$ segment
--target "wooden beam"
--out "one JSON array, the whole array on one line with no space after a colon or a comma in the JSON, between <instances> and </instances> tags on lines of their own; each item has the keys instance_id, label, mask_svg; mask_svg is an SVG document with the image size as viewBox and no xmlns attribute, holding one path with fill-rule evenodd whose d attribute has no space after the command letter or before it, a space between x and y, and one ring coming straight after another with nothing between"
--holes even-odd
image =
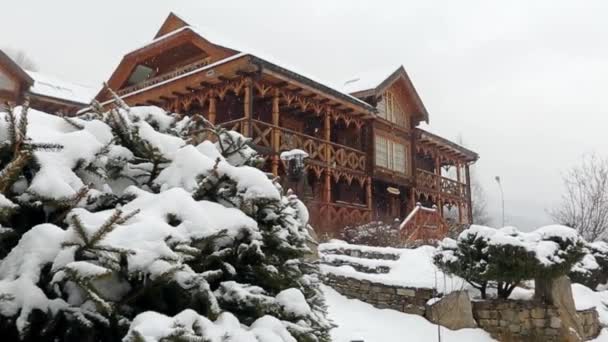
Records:
<instances>
[{"instance_id":1,"label":"wooden beam","mask_svg":"<svg viewBox=\"0 0 608 342\"><path fill-rule=\"evenodd\" d=\"M247 137L252 137L252 126L251 117L253 109L253 91L252 87L253 83L251 79L247 77L246 83L244 87L244 96L243 100L244 110L244 116L245 120L242 126L242 134Z\"/></svg>"},{"instance_id":2,"label":"wooden beam","mask_svg":"<svg viewBox=\"0 0 608 342\"><path fill-rule=\"evenodd\" d=\"M160 107L163 104L157 101L149 100L147 101L146 102L146 103L154 106Z\"/></svg>"},{"instance_id":3,"label":"wooden beam","mask_svg":"<svg viewBox=\"0 0 608 342\"><path fill-rule=\"evenodd\" d=\"M165 96L160 96L159 98L164 101L167 102L169 102L173 100L173 98Z\"/></svg>"},{"instance_id":4,"label":"wooden beam","mask_svg":"<svg viewBox=\"0 0 608 342\"><path fill-rule=\"evenodd\" d=\"M278 88L280 88L278 89L286 87L290 84L289 83L285 81L282 81L277 83L271 86L274 86L272 87Z\"/></svg>"},{"instance_id":5,"label":"wooden beam","mask_svg":"<svg viewBox=\"0 0 608 342\"><path fill-rule=\"evenodd\" d=\"M280 130L279 126L280 122L280 104L279 91L275 90L272 100L272 115L273 133L272 144L274 155L273 155L271 163L272 172L275 177L278 176L279 159L280 145Z\"/></svg>"},{"instance_id":6,"label":"wooden beam","mask_svg":"<svg viewBox=\"0 0 608 342\"><path fill-rule=\"evenodd\" d=\"M211 124L215 125L216 119L216 100L215 96L210 96L209 99L209 106L208 119Z\"/></svg>"},{"instance_id":7,"label":"wooden beam","mask_svg":"<svg viewBox=\"0 0 608 342\"><path fill-rule=\"evenodd\" d=\"M187 95L187 94L176 91L174 91L171 93L177 97L181 97Z\"/></svg>"}]
</instances>

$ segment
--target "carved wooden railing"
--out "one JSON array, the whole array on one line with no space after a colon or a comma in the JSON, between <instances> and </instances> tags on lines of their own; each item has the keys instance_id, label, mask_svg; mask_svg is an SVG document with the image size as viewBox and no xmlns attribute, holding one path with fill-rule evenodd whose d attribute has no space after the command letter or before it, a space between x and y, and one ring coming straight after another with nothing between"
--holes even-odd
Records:
<instances>
[{"instance_id":1,"label":"carved wooden railing","mask_svg":"<svg viewBox=\"0 0 608 342\"><path fill-rule=\"evenodd\" d=\"M416 181L417 187L430 191L453 197L466 198L466 184L444 177L435 174L421 169L417 169L416 174Z\"/></svg>"},{"instance_id":2,"label":"carved wooden railing","mask_svg":"<svg viewBox=\"0 0 608 342\"><path fill-rule=\"evenodd\" d=\"M372 212L367 206L350 203L327 203L316 201L311 201L307 203L310 212L311 224L316 228L318 227L326 231L336 231L348 225L359 225L370 222L372 219Z\"/></svg>"},{"instance_id":3,"label":"carved wooden railing","mask_svg":"<svg viewBox=\"0 0 608 342\"><path fill-rule=\"evenodd\" d=\"M445 220L441 216L437 207L427 208L417 204L410 214L404 219L399 228L400 230L401 242L405 244L416 242L424 242L437 241L443 239L448 233L449 227Z\"/></svg>"},{"instance_id":4,"label":"carved wooden railing","mask_svg":"<svg viewBox=\"0 0 608 342\"><path fill-rule=\"evenodd\" d=\"M197 61L176 69L168 73L163 74L155 77L150 78L146 80L136 84L119 90L117 93L120 96L133 92L137 90L145 88L176 77L201 68L210 64L210 58L206 58L201 60Z\"/></svg>"},{"instance_id":5,"label":"carved wooden railing","mask_svg":"<svg viewBox=\"0 0 608 342\"><path fill-rule=\"evenodd\" d=\"M243 122L247 119L241 118L240 119L232 120L225 122L224 122L217 124L217 126L230 130L240 132Z\"/></svg>"},{"instance_id":6,"label":"carved wooden railing","mask_svg":"<svg viewBox=\"0 0 608 342\"><path fill-rule=\"evenodd\" d=\"M309 156L309 160L323 164L328 164L332 167L337 168L345 168L353 171L366 172L366 156L364 152L342 145L327 142L321 139L306 135L302 133L285 128L276 126L259 120L252 120L252 140L254 144L264 147L272 147L272 133L275 128L279 131L279 151L295 149L301 149L307 152Z\"/></svg>"}]
</instances>

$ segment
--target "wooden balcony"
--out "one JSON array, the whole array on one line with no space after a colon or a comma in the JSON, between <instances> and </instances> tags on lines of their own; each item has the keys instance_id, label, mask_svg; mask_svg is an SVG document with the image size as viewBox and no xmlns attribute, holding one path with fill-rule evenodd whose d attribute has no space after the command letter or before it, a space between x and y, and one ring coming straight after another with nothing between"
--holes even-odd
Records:
<instances>
[{"instance_id":1,"label":"wooden balcony","mask_svg":"<svg viewBox=\"0 0 608 342\"><path fill-rule=\"evenodd\" d=\"M440 194L441 196L458 200L467 200L467 188L466 184L420 169L416 169L416 187L428 193Z\"/></svg>"},{"instance_id":2,"label":"wooden balcony","mask_svg":"<svg viewBox=\"0 0 608 342\"><path fill-rule=\"evenodd\" d=\"M144 81L131 86L120 89L116 93L120 96L131 93L138 90L143 89L162 82L193 71L201 68L210 64L210 58L204 58L204 59L194 62L176 69L170 72L150 78Z\"/></svg>"},{"instance_id":3,"label":"wooden balcony","mask_svg":"<svg viewBox=\"0 0 608 342\"><path fill-rule=\"evenodd\" d=\"M253 144L262 149L273 152L273 133L277 132L278 146L277 152L294 149L300 149L306 151L309 156L307 162L330 168L340 169L348 171L362 174L366 172L366 154L362 151L346 146L333 143L295 131L286 128L273 125L269 123L253 119L249 121L243 118L242 119L234 120L220 124L223 128L239 131L251 137ZM252 126L248 128L249 123Z\"/></svg>"},{"instance_id":4,"label":"wooden balcony","mask_svg":"<svg viewBox=\"0 0 608 342\"><path fill-rule=\"evenodd\" d=\"M327 232L331 230L335 230L350 225L359 225L370 222L372 219L372 211L367 206L349 203L336 202L332 203L327 203L316 201L311 201L307 203L309 209L311 224L315 227L321 227L321 229Z\"/></svg>"}]
</instances>

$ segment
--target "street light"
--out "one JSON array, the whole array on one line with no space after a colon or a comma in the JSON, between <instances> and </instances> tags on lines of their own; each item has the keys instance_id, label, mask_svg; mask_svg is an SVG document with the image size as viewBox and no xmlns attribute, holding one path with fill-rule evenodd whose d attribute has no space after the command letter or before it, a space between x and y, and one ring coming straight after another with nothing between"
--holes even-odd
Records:
<instances>
[{"instance_id":1,"label":"street light","mask_svg":"<svg viewBox=\"0 0 608 342\"><path fill-rule=\"evenodd\" d=\"M501 195L502 211L502 227L506 226L505 225L505 208L504 195L503 188L501 182L500 176L495 176L495 180L497 183L499 187Z\"/></svg>"}]
</instances>

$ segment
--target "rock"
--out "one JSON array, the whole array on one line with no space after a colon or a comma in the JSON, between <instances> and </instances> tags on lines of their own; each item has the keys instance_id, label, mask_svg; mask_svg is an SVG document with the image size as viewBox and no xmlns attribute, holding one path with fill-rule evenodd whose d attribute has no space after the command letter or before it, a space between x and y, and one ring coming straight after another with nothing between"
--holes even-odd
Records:
<instances>
[{"instance_id":1,"label":"rock","mask_svg":"<svg viewBox=\"0 0 608 342\"><path fill-rule=\"evenodd\" d=\"M414 297L416 294L416 292L412 289L397 288L396 293L399 295L403 296Z\"/></svg>"},{"instance_id":2,"label":"rock","mask_svg":"<svg viewBox=\"0 0 608 342\"><path fill-rule=\"evenodd\" d=\"M570 280L566 275L551 279L536 279L535 284L535 298L546 302L555 306L561 320L561 326L559 330L561 338L565 341L583 341L584 332L582 322L577 314L572 292Z\"/></svg>"},{"instance_id":3,"label":"rock","mask_svg":"<svg viewBox=\"0 0 608 342\"><path fill-rule=\"evenodd\" d=\"M477 325L473 317L471 302L467 292L465 291L455 291L445 296L432 304L427 306L425 316L432 322L446 327L453 330L465 328L475 328Z\"/></svg>"}]
</instances>

